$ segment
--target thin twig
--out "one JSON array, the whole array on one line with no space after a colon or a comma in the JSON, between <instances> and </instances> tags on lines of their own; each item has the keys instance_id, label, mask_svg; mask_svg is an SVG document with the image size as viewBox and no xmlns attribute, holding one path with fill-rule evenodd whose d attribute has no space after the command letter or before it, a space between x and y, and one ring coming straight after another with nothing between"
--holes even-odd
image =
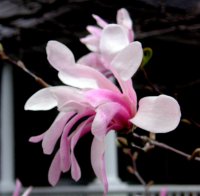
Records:
<instances>
[{"instance_id":1,"label":"thin twig","mask_svg":"<svg viewBox=\"0 0 200 196\"><path fill-rule=\"evenodd\" d=\"M0 59L1 59L8 62L9 63L16 66L20 68L30 76L35 79L35 81L43 87L49 87L50 85L46 82L40 77L39 77L28 69L27 68L23 62L19 60L17 61L13 60L12 58L8 56L3 52L1 50Z\"/></svg>"},{"instance_id":2,"label":"thin twig","mask_svg":"<svg viewBox=\"0 0 200 196\"><path fill-rule=\"evenodd\" d=\"M146 136L141 136L135 133L133 133L133 136L136 138L138 138L145 142L148 142L153 145L161 148L166 149L182 156L188 159L189 160L191 159L191 155L182 151L179 150L166 144L153 140ZM200 161L200 157L195 157L194 160Z\"/></svg>"}]
</instances>

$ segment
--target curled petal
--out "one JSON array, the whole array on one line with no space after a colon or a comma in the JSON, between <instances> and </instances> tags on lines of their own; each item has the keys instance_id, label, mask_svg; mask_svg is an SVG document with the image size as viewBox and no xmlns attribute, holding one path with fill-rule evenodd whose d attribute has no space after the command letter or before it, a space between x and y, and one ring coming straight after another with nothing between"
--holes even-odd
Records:
<instances>
[{"instance_id":1,"label":"curled petal","mask_svg":"<svg viewBox=\"0 0 200 196\"><path fill-rule=\"evenodd\" d=\"M95 174L103 184L104 186L104 192L105 196L108 191L108 183L106 174L105 163L104 152L105 154L105 141L103 140L99 140L94 137L91 148L91 161L92 167L94 171Z\"/></svg>"},{"instance_id":2,"label":"curled petal","mask_svg":"<svg viewBox=\"0 0 200 196\"><path fill-rule=\"evenodd\" d=\"M103 29L100 41L100 50L103 55L109 60L111 60L116 54L118 52L126 47L129 43L129 39L125 30L119 25L113 24L109 24L111 25L108 25Z\"/></svg>"},{"instance_id":3,"label":"curled petal","mask_svg":"<svg viewBox=\"0 0 200 196\"><path fill-rule=\"evenodd\" d=\"M129 45L117 54L111 63L111 66L116 70L119 75L121 80L126 81L130 79L135 73L138 69L142 61L143 55L143 50L140 42L136 41L129 44Z\"/></svg>"},{"instance_id":4,"label":"curled petal","mask_svg":"<svg viewBox=\"0 0 200 196\"><path fill-rule=\"evenodd\" d=\"M59 71L63 71L66 70L67 67L73 67L71 66L75 65L75 61L73 53L63 44L57 41L49 41L47 44L46 50L47 54L47 58L49 62L55 69Z\"/></svg>"},{"instance_id":5,"label":"curled petal","mask_svg":"<svg viewBox=\"0 0 200 196\"><path fill-rule=\"evenodd\" d=\"M49 169L48 178L49 183L53 186L55 186L59 180L60 178L61 173L60 162L60 151L58 150L53 160Z\"/></svg>"},{"instance_id":6,"label":"curled petal","mask_svg":"<svg viewBox=\"0 0 200 196\"><path fill-rule=\"evenodd\" d=\"M139 107L138 111L134 117L130 120L133 124L145 130L152 132L159 133L163 133L171 131L175 129L178 125L180 120L181 114L179 105L177 101L173 98L169 96L163 95L159 95L161 96L156 96L146 97L140 100L139 103Z\"/></svg>"}]
</instances>

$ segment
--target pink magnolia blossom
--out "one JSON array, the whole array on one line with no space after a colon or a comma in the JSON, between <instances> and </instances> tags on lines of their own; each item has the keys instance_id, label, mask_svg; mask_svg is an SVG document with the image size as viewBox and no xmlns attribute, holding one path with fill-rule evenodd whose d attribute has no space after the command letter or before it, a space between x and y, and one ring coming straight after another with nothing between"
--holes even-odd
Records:
<instances>
[{"instance_id":1,"label":"pink magnolia blossom","mask_svg":"<svg viewBox=\"0 0 200 196\"><path fill-rule=\"evenodd\" d=\"M132 21L127 10L123 8L122 8L117 11L117 24L109 24L103 20L103 19L96 15L92 15L96 21L98 26L93 26L91 25L87 26L87 29L90 34L85 37L80 39L81 42L86 45L86 46L91 52L88 54L80 58L78 62L79 63L91 66L103 73L105 76L110 77L113 75L107 67L107 65L118 52L124 48L131 42L134 40L134 33L132 29ZM107 27L109 26L110 28Z\"/></svg>"},{"instance_id":2,"label":"pink magnolia blossom","mask_svg":"<svg viewBox=\"0 0 200 196\"><path fill-rule=\"evenodd\" d=\"M45 88L37 92L29 98L25 105L25 110L49 110L57 106L59 113L53 123L47 131L38 136L31 137L30 141L36 143L42 141L43 153L48 154L52 153L58 141L60 141L59 147L51 164L49 171L48 178L51 185L55 185L58 181L62 172L68 172L71 168L71 176L77 182L81 176L81 170L75 155L74 150L79 139L90 132L94 135L91 147L91 162L93 170L96 175L104 185L104 193L108 193L108 184L106 175L104 155L105 149L105 137L109 131L114 130L117 132L127 132L136 126L148 131L156 133L163 133L171 131L175 129L179 123L181 114L179 105L175 99L169 96L165 95L145 97L140 100L138 106L136 93L133 87L131 78L135 73L140 65L143 57L143 50L140 42L133 42L128 44L115 55L110 62L107 67L116 78L120 87L118 87L96 69L85 65L76 63L73 55L69 48L62 44L56 41L49 41L47 45L47 57L49 62L58 72L58 76L65 85Z\"/></svg>"},{"instance_id":3,"label":"pink magnolia blossom","mask_svg":"<svg viewBox=\"0 0 200 196\"><path fill-rule=\"evenodd\" d=\"M22 187L22 185L19 179L17 179L16 182L15 191L14 189L13 196L20 196L21 191ZM32 187L29 187L29 188L25 190L25 192L21 195L24 196L29 196L32 190Z\"/></svg>"}]
</instances>

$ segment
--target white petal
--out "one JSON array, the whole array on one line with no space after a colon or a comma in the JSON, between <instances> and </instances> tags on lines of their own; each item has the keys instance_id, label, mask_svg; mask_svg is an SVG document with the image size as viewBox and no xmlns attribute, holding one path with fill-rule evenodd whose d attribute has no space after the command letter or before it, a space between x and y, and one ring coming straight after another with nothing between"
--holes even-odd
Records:
<instances>
[{"instance_id":1,"label":"white petal","mask_svg":"<svg viewBox=\"0 0 200 196\"><path fill-rule=\"evenodd\" d=\"M117 22L118 24L123 26L127 28L128 29L132 29L132 21L128 12L125 8L122 8L118 10L117 15Z\"/></svg>"},{"instance_id":2,"label":"white petal","mask_svg":"<svg viewBox=\"0 0 200 196\"><path fill-rule=\"evenodd\" d=\"M140 42L136 41L131 43L125 48L117 54L111 63L111 65L117 72L122 80L125 81L129 80L135 73L138 69L142 61L143 55L143 50Z\"/></svg>"},{"instance_id":3,"label":"white petal","mask_svg":"<svg viewBox=\"0 0 200 196\"><path fill-rule=\"evenodd\" d=\"M25 110L48 110L53 108L57 105L57 101L56 100L52 95L49 90L49 88L45 88L41 90L40 90L34 94L29 98L25 104Z\"/></svg>"},{"instance_id":4,"label":"white petal","mask_svg":"<svg viewBox=\"0 0 200 196\"><path fill-rule=\"evenodd\" d=\"M49 41L47 44L46 50L47 54L47 58L49 62L53 67L59 71L63 71L67 68L66 67L70 66L70 67L74 65L75 63L75 61L73 53L63 44L57 41Z\"/></svg>"},{"instance_id":5,"label":"white petal","mask_svg":"<svg viewBox=\"0 0 200 196\"><path fill-rule=\"evenodd\" d=\"M171 131L175 129L178 125L180 120L181 114L179 105L177 101L173 98L169 96L163 95L158 96L146 97L140 100L139 105L139 109L135 116L135 117L130 120L133 124L145 130L152 132L159 133L163 133Z\"/></svg>"},{"instance_id":6,"label":"white petal","mask_svg":"<svg viewBox=\"0 0 200 196\"><path fill-rule=\"evenodd\" d=\"M110 60L116 55L116 53L125 48L129 43L129 39L125 30L119 25L113 24L109 24L111 25L108 25L103 29L100 41L100 50L101 52L105 57L106 58Z\"/></svg>"},{"instance_id":7,"label":"white petal","mask_svg":"<svg viewBox=\"0 0 200 196\"><path fill-rule=\"evenodd\" d=\"M83 99L82 92L77 89L65 86L57 86L55 87L50 87L42 89L37 92L31 96L28 100L25 105L25 110L48 110L53 108L57 106L60 107L64 104L69 101L79 101L77 102L83 101L84 97Z\"/></svg>"},{"instance_id":8,"label":"white petal","mask_svg":"<svg viewBox=\"0 0 200 196\"><path fill-rule=\"evenodd\" d=\"M66 72L61 72L59 73L59 77L63 82L64 83L71 86L79 88L86 88L99 89L97 88L109 89L115 91L119 91L119 89L109 80L101 73L99 71L92 68L91 67L79 64L76 64L73 69L70 69Z\"/></svg>"}]
</instances>

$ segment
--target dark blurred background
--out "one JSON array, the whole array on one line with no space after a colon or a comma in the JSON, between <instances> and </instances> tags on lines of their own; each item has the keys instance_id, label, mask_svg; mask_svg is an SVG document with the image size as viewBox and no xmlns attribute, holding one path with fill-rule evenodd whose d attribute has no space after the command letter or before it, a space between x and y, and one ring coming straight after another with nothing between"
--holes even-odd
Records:
<instances>
[{"instance_id":1,"label":"dark blurred background","mask_svg":"<svg viewBox=\"0 0 200 196\"><path fill-rule=\"evenodd\" d=\"M7 54L13 58L22 60L30 70L52 85L61 84L57 77L57 72L47 63L45 48L48 40L57 40L67 45L74 53L77 59L88 52L87 48L79 42L79 38L86 36L86 25L96 23L91 15L95 14L100 16L110 23L115 23L117 10L123 7L128 10L133 21L135 34L135 39L141 41L143 47L150 47L153 51L153 57L145 67L150 81L164 93L175 97L181 105L182 117L191 123L181 122L178 128L170 133L157 135L157 140L165 143L191 154L195 148L200 147L200 90L200 76L199 71L200 61L200 0L194 0L125 0L39 0L33 1L23 0L0 0L0 41L3 45ZM45 112L36 112L24 111L24 104L31 95L42 87L18 67L14 67L15 134L15 162L16 176L26 185L41 186L48 185L47 174L53 156L42 155L42 149L40 144L32 144L28 142L29 137L42 133L50 126L57 113L56 110ZM157 184L200 184L200 162L189 161L182 157L166 150L156 148L148 153L140 153L138 160L138 170L146 181L152 180ZM95 177L90 165L90 147L91 135L81 140L76 149L76 153L83 173L81 183L85 185ZM157 95L145 78L142 71L138 71L133 80L139 98L151 95ZM126 168L130 160L119 150L119 174L122 180L131 183L138 184L137 179L127 172ZM68 179L71 174L64 174L63 178Z\"/></svg>"}]
</instances>

